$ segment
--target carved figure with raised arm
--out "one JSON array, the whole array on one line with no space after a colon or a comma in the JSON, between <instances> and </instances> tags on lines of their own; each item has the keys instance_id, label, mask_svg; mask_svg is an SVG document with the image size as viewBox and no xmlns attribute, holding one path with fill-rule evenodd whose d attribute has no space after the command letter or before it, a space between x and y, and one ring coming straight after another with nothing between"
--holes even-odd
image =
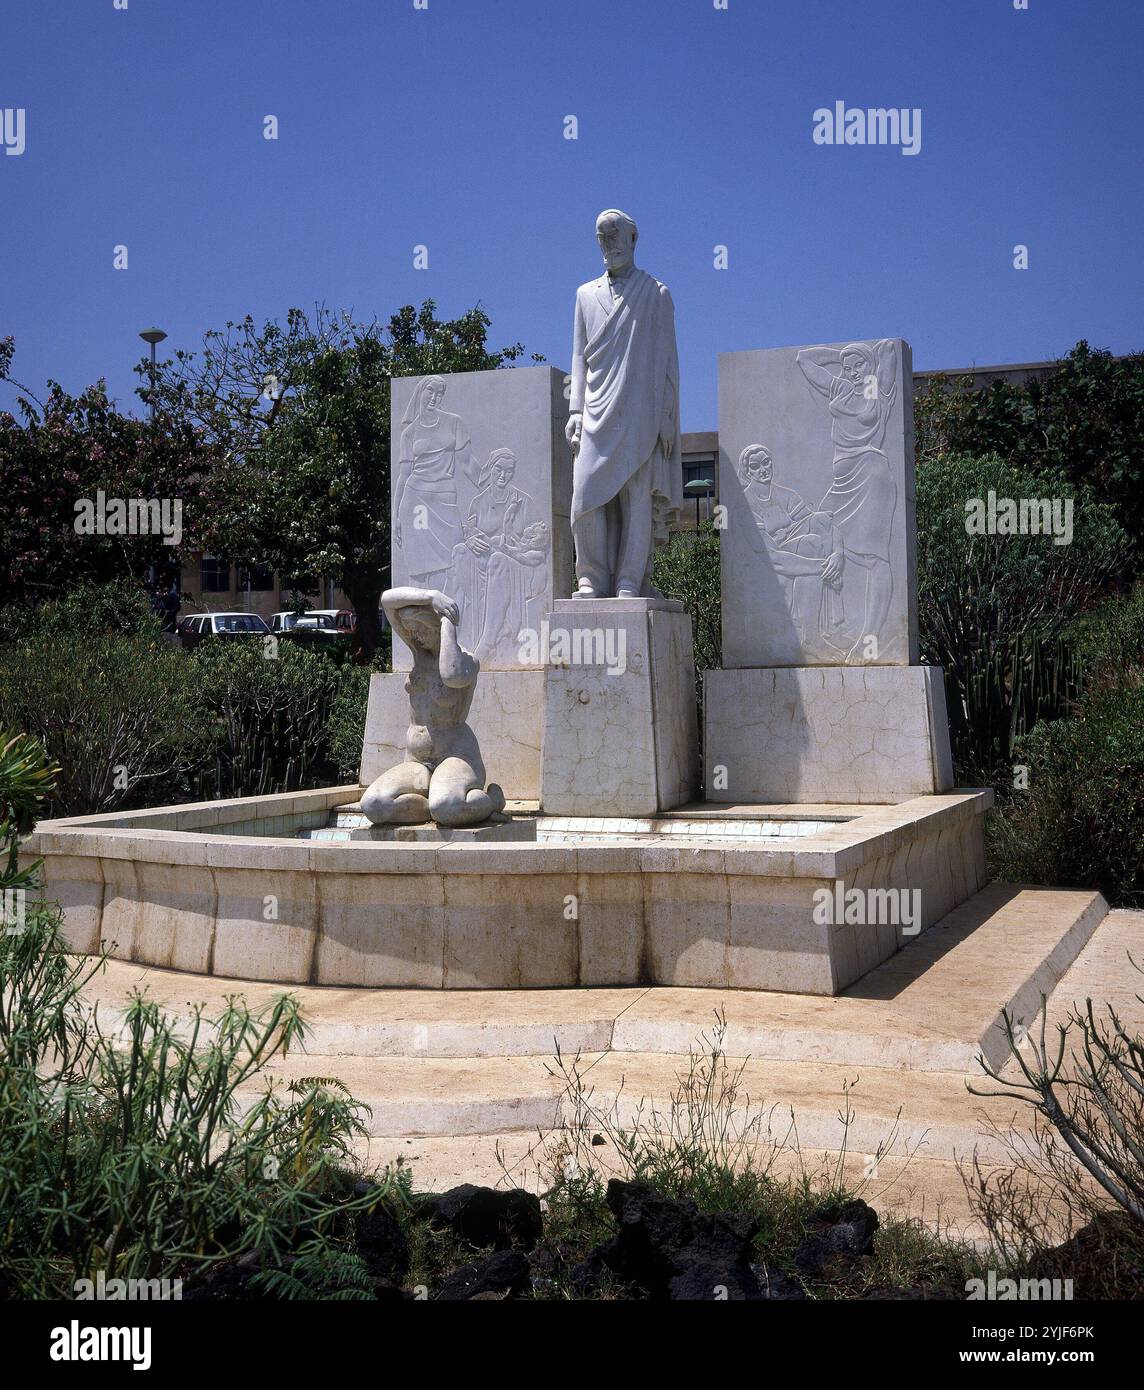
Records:
<instances>
[{"instance_id":1,"label":"carved figure with raised arm","mask_svg":"<svg viewBox=\"0 0 1144 1390\"><path fill-rule=\"evenodd\" d=\"M381 604L395 632L410 648L414 661L405 686L410 702L410 721L406 737L406 760L379 776L361 797L362 812L376 825L433 823L454 828L474 826L504 811L504 794L496 783L485 786L485 770L476 735L466 722L480 668L478 659L461 647L458 637L459 608L456 602L440 590L405 587L385 591Z\"/></svg>"}]
</instances>

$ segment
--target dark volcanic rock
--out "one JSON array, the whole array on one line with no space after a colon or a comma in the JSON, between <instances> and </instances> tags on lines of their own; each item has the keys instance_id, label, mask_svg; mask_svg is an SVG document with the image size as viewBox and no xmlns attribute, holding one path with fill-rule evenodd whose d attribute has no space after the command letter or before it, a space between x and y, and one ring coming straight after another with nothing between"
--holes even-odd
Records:
<instances>
[{"instance_id":1,"label":"dark volcanic rock","mask_svg":"<svg viewBox=\"0 0 1144 1390\"><path fill-rule=\"evenodd\" d=\"M879 1225L877 1214L860 1198L838 1206L822 1208L807 1222L806 1235L795 1253L795 1265L801 1274L815 1276L822 1273L827 1264L839 1259L850 1262L871 1252L873 1247L873 1236Z\"/></svg>"},{"instance_id":2,"label":"dark volcanic rock","mask_svg":"<svg viewBox=\"0 0 1144 1390\"><path fill-rule=\"evenodd\" d=\"M410 1252L405 1235L391 1206L381 1201L376 1207L361 1214L358 1218L356 1236L356 1252L363 1261L374 1278L400 1283L408 1272L410 1265Z\"/></svg>"},{"instance_id":3,"label":"dark volcanic rock","mask_svg":"<svg viewBox=\"0 0 1144 1390\"><path fill-rule=\"evenodd\" d=\"M374 1281L374 1297L379 1301L395 1302L412 1301L414 1295L388 1279L382 1278Z\"/></svg>"},{"instance_id":4,"label":"dark volcanic rock","mask_svg":"<svg viewBox=\"0 0 1144 1390\"><path fill-rule=\"evenodd\" d=\"M747 1215L700 1213L693 1201L666 1198L644 1183L627 1183L614 1179L608 1183L606 1201L617 1220L618 1235L598 1248L573 1271L572 1283L579 1293L590 1293L598 1284L605 1269L624 1283L636 1284L654 1298L685 1300L758 1300L762 1294L749 1262L758 1223Z\"/></svg>"},{"instance_id":5,"label":"dark volcanic rock","mask_svg":"<svg viewBox=\"0 0 1144 1390\"><path fill-rule=\"evenodd\" d=\"M272 1296L257 1287L251 1287L251 1282L262 1267L261 1259L256 1252L249 1252L235 1260L210 1266L207 1270L194 1274L188 1281L182 1293L182 1301L269 1300Z\"/></svg>"},{"instance_id":6,"label":"dark volcanic rock","mask_svg":"<svg viewBox=\"0 0 1144 1390\"><path fill-rule=\"evenodd\" d=\"M567 1242L546 1240L541 1241L529 1255L529 1262L534 1288L551 1286L564 1275L572 1261L575 1250Z\"/></svg>"},{"instance_id":7,"label":"dark volcanic rock","mask_svg":"<svg viewBox=\"0 0 1144 1390\"><path fill-rule=\"evenodd\" d=\"M690 1265L681 1273L673 1277L668 1283L668 1297L673 1300L685 1301L752 1301L761 1298L759 1285L748 1265L700 1262Z\"/></svg>"},{"instance_id":8,"label":"dark volcanic rock","mask_svg":"<svg viewBox=\"0 0 1144 1390\"><path fill-rule=\"evenodd\" d=\"M757 1262L751 1266L760 1288L762 1299L772 1301L798 1301L807 1299L807 1293L798 1282L776 1267L772 1268Z\"/></svg>"},{"instance_id":9,"label":"dark volcanic rock","mask_svg":"<svg viewBox=\"0 0 1144 1390\"><path fill-rule=\"evenodd\" d=\"M530 1269L527 1256L518 1250L507 1250L494 1253L481 1260L466 1265L453 1272L444 1283L438 1296L440 1301L463 1301L524 1293L530 1289Z\"/></svg>"},{"instance_id":10,"label":"dark volcanic rock","mask_svg":"<svg viewBox=\"0 0 1144 1390\"><path fill-rule=\"evenodd\" d=\"M501 1190L464 1184L439 1195L427 1197L418 1214L436 1229L449 1228L476 1247L493 1247L499 1251L519 1247L527 1251L534 1248L542 1233L542 1218L539 1200L536 1196L521 1189Z\"/></svg>"}]
</instances>

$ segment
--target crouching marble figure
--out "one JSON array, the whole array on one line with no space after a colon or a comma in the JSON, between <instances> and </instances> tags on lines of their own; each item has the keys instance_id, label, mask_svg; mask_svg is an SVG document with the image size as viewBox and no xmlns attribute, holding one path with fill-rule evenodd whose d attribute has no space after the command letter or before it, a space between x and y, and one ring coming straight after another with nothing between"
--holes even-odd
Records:
<instances>
[{"instance_id":1,"label":"crouching marble figure","mask_svg":"<svg viewBox=\"0 0 1144 1390\"><path fill-rule=\"evenodd\" d=\"M361 811L374 825L435 823L452 828L475 826L502 811L506 800L498 784L485 785L485 771L476 736L466 721L481 663L459 645L457 627L460 617L458 604L441 591L409 587L386 590L381 603L395 631L413 652L413 666L405 686L410 702L410 722L406 737L407 760L379 776L361 797Z\"/></svg>"}]
</instances>

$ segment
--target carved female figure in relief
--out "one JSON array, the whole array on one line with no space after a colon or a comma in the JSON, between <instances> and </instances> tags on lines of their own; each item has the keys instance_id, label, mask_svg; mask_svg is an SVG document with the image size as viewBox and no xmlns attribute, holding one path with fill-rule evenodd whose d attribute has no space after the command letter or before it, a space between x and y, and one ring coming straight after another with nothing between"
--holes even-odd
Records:
<instances>
[{"instance_id":1,"label":"carved female figure in relief","mask_svg":"<svg viewBox=\"0 0 1144 1390\"><path fill-rule=\"evenodd\" d=\"M375 824L420 824L431 820L449 828L475 825L502 811L506 802L501 788L494 783L485 788L485 769L476 737L467 720L481 663L461 647L457 637L458 603L438 590L405 587L385 591L381 603L394 630L413 652L413 667L404 686L410 698L410 721L406 738L407 760L379 776L361 797L362 812Z\"/></svg>"},{"instance_id":2,"label":"carved female figure in relief","mask_svg":"<svg viewBox=\"0 0 1144 1390\"><path fill-rule=\"evenodd\" d=\"M897 501L897 487L882 447L887 425L896 398L897 344L885 338L873 344L851 343L840 349L816 347L799 350L797 361L812 390L825 397L830 414L833 449L833 481L818 510L830 514L842 541L843 565L854 564L866 572L863 622L848 654L848 660L862 660L866 639L878 637L888 613L893 589L889 551L892 527Z\"/></svg>"},{"instance_id":3,"label":"carved female figure in relief","mask_svg":"<svg viewBox=\"0 0 1144 1390\"><path fill-rule=\"evenodd\" d=\"M476 467L471 455L469 431L461 417L440 407L447 385L439 375L421 378L402 419L394 497L393 542L404 554L407 572L416 583L427 588L444 585L455 547L462 534L456 482L457 467L475 485Z\"/></svg>"}]
</instances>

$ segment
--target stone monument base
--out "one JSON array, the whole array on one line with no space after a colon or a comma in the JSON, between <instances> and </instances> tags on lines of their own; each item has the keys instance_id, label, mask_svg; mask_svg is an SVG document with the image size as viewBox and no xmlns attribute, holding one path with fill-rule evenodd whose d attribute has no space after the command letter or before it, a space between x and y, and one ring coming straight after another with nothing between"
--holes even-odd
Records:
<instances>
[{"instance_id":1,"label":"stone monument base","mask_svg":"<svg viewBox=\"0 0 1144 1390\"><path fill-rule=\"evenodd\" d=\"M480 671L467 721L477 736L489 779L498 783L509 800L539 801L541 730L544 695L544 670L539 666L533 670L503 671ZM405 689L408 672L372 674L370 682L360 779L364 786L406 758L405 740L409 717L409 697Z\"/></svg>"},{"instance_id":2,"label":"stone monument base","mask_svg":"<svg viewBox=\"0 0 1144 1390\"><path fill-rule=\"evenodd\" d=\"M555 601L543 635L546 658L541 784L541 799L545 814L563 816L646 816L681 805L698 795L699 765L691 620L677 601L661 599L572 599Z\"/></svg>"},{"instance_id":3,"label":"stone monument base","mask_svg":"<svg viewBox=\"0 0 1144 1390\"><path fill-rule=\"evenodd\" d=\"M947 792L954 784L942 670L931 666L794 667L709 670L704 676L705 792L707 801L731 803L823 802L846 803L891 803L912 797Z\"/></svg>"}]
</instances>

